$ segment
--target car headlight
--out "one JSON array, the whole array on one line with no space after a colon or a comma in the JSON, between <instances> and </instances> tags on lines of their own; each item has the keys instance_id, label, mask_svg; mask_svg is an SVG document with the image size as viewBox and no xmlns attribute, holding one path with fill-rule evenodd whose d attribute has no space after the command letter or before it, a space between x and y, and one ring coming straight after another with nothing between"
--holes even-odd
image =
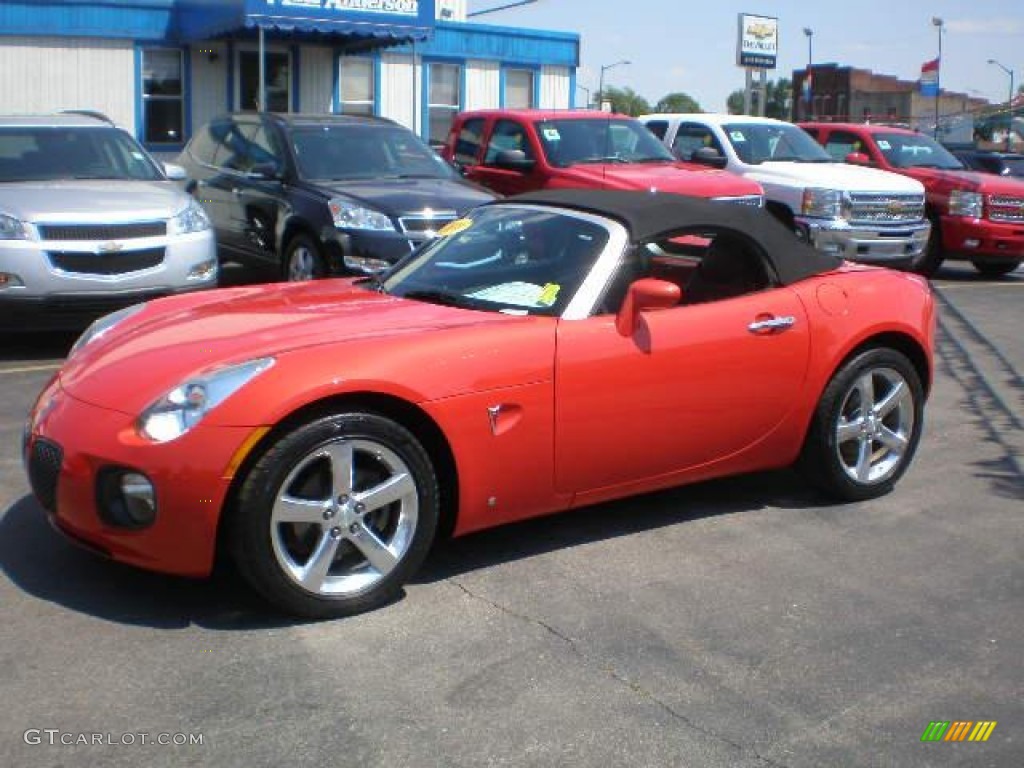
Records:
<instances>
[{"instance_id":1,"label":"car headlight","mask_svg":"<svg viewBox=\"0 0 1024 768\"><path fill-rule=\"evenodd\" d=\"M205 415L237 391L257 375L270 368L275 362L274 358L262 358L196 375L175 387L145 409L138 419L138 430L142 436L152 441L160 443L171 441L183 435L200 422Z\"/></svg>"},{"instance_id":2,"label":"car headlight","mask_svg":"<svg viewBox=\"0 0 1024 768\"><path fill-rule=\"evenodd\" d=\"M198 232L210 229L210 221L206 213L196 200L189 198L187 206L168 221L168 235L178 235Z\"/></svg>"},{"instance_id":3,"label":"car headlight","mask_svg":"<svg viewBox=\"0 0 1024 768\"><path fill-rule=\"evenodd\" d=\"M983 214L983 195L978 192L955 189L950 192L949 203L949 214L953 216L961 216L975 218L981 218Z\"/></svg>"},{"instance_id":4,"label":"car headlight","mask_svg":"<svg viewBox=\"0 0 1024 768\"><path fill-rule=\"evenodd\" d=\"M379 211L364 207L342 198L332 198L328 203L334 225L339 229L348 229L382 231L394 231L394 227L390 219L384 214Z\"/></svg>"},{"instance_id":5,"label":"car headlight","mask_svg":"<svg viewBox=\"0 0 1024 768\"><path fill-rule=\"evenodd\" d=\"M0 240L22 240L28 238L27 228L23 222L16 218L5 214L0 214Z\"/></svg>"},{"instance_id":6,"label":"car headlight","mask_svg":"<svg viewBox=\"0 0 1024 768\"><path fill-rule=\"evenodd\" d=\"M140 311L145 307L145 303L139 303L101 317L88 326L71 348L68 357L74 356L76 352L110 332L116 325Z\"/></svg>"},{"instance_id":7,"label":"car headlight","mask_svg":"<svg viewBox=\"0 0 1024 768\"><path fill-rule=\"evenodd\" d=\"M840 218L842 211L842 192L834 189L814 188L806 188L803 193L801 209L801 213L806 216L825 218Z\"/></svg>"}]
</instances>

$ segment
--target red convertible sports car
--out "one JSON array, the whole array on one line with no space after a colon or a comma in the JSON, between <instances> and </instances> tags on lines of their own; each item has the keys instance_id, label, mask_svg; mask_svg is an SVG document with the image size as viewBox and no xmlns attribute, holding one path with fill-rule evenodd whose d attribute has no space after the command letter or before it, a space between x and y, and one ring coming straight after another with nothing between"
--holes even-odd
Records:
<instances>
[{"instance_id":1,"label":"red convertible sports car","mask_svg":"<svg viewBox=\"0 0 1024 768\"><path fill-rule=\"evenodd\" d=\"M208 575L218 551L229 553L252 586L285 612L314 617L347 615L379 605L394 596L422 561L436 536L466 533L516 520L708 478L799 464L811 480L839 499L864 500L888 492L910 464L921 433L924 402L931 382L934 304L926 281L914 275L845 263L802 245L769 215L759 210L651 192L549 191L494 202L445 227L439 238L377 278L244 287L157 300L110 315L88 329L37 401L26 430L24 456L34 494L61 532L113 558L149 569L192 576Z\"/></svg>"}]
</instances>

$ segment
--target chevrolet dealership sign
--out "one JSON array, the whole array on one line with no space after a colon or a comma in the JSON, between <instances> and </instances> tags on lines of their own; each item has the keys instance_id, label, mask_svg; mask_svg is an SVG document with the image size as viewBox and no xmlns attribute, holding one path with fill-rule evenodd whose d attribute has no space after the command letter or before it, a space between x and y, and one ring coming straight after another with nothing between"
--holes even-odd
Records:
<instances>
[{"instance_id":1,"label":"chevrolet dealership sign","mask_svg":"<svg viewBox=\"0 0 1024 768\"><path fill-rule=\"evenodd\" d=\"M283 8L299 8L314 11L348 11L366 13L376 13L392 15L417 17L419 13L419 0L266 0L267 6L275 6Z\"/></svg>"},{"instance_id":2,"label":"chevrolet dealership sign","mask_svg":"<svg viewBox=\"0 0 1024 768\"><path fill-rule=\"evenodd\" d=\"M740 13L739 20L737 55L738 66L762 69L775 69L778 47L778 18Z\"/></svg>"}]
</instances>

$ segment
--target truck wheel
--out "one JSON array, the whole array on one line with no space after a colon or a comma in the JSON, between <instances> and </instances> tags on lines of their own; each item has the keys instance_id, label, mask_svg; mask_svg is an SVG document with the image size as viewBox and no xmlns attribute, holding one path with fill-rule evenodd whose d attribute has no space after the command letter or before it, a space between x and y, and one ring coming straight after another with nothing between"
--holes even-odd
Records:
<instances>
[{"instance_id":1,"label":"truck wheel","mask_svg":"<svg viewBox=\"0 0 1024 768\"><path fill-rule=\"evenodd\" d=\"M934 217L931 221L931 230L927 244L922 252L910 265L910 270L925 277L931 277L939 268L944 260L941 230L941 224Z\"/></svg>"},{"instance_id":2,"label":"truck wheel","mask_svg":"<svg viewBox=\"0 0 1024 768\"><path fill-rule=\"evenodd\" d=\"M1021 265L1021 260L992 263L994 262L972 261L975 268L981 275L991 278L1001 277L1007 275Z\"/></svg>"},{"instance_id":3,"label":"truck wheel","mask_svg":"<svg viewBox=\"0 0 1024 768\"><path fill-rule=\"evenodd\" d=\"M300 281L306 281L325 277L327 273L326 264L319 245L314 239L305 234L298 234L290 240L285 250L285 258L283 266L284 279L291 282Z\"/></svg>"}]
</instances>

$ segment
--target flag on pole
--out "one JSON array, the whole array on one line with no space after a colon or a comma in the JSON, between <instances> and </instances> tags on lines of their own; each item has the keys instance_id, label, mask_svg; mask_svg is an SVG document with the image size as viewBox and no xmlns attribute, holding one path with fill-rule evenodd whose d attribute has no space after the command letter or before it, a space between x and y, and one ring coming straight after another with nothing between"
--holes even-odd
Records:
<instances>
[{"instance_id":1,"label":"flag on pole","mask_svg":"<svg viewBox=\"0 0 1024 768\"><path fill-rule=\"evenodd\" d=\"M812 70L808 68L802 84L802 100L809 102L812 97L812 76L813 78Z\"/></svg>"},{"instance_id":2,"label":"flag on pole","mask_svg":"<svg viewBox=\"0 0 1024 768\"><path fill-rule=\"evenodd\" d=\"M924 62L921 67L920 84L920 91L923 96L930 97L934 97L938 96L938 89L940 65L940 59L937 58Z\"/></svg>"}]
</instances>

